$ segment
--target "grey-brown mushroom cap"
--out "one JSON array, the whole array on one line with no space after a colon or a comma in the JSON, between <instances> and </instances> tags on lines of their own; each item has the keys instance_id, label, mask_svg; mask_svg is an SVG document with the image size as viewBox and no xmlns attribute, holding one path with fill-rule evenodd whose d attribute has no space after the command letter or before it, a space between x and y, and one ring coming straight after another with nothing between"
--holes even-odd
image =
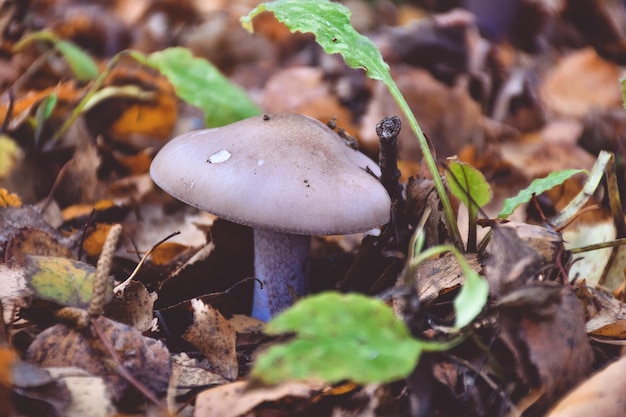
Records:
<instances>
[{"instance_id":1,"label":"grey-brown mushroom cap","mask_svg":"<svg viewBox=\"0 0 626 417\"><path fill-rule=\"evenodd\" d=\"M377 164L363 154L347 146L342 138L321 122L303 115L282 113L253 117L223 127L189 132L173 139L162 148L152 162L150 173L156 184L172 196L190 205L231 221L257 228L269 229L286 233L313 235L345 234L361 232L385 224L389 220L391 201L386 191L375 175L381 175Z\"/></svg>"}]
</instances>

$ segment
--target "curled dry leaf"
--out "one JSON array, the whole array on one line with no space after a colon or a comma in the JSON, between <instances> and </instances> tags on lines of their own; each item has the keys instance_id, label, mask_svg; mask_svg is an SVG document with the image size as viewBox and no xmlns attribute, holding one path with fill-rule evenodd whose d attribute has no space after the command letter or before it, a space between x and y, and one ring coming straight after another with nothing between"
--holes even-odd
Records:
<instances>
[{"instance_id":1,"label":"curled dry leaf","mask_svg":"<svg viewBox=\"0 0 626 417\"><path fill-rule=\"evenodd\" d=\"M153 318L153 307L157 297L155 293L149 293L142 283L134 280L128 283L124 288L122 294L117 294L113 301L105 307L105 315L112 319L132 326L140 332L148 331L152 326Z\"/></svg>"}]
</instances>

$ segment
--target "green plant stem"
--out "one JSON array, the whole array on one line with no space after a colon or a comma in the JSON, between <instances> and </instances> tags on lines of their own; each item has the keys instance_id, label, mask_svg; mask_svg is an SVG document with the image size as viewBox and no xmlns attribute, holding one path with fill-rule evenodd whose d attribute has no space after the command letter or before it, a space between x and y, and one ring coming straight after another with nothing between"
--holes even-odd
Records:
<instances>
[{"instance_id":1,"label":"green plant stem","mask_svg":"<svg viewBox=\"0 0 626 417\"><path fill-rule=\"evenodd\" d=\"M449 230L450 235L455 246L459 251L464 252L464 247L453 210L435 160L431 152L424 134L404 97L393 80L389 77L383 81L404 114L408 120L412 130L415 134L427 166L433 178L434 184L442 204Z\"/></svg>"}]
</instances>

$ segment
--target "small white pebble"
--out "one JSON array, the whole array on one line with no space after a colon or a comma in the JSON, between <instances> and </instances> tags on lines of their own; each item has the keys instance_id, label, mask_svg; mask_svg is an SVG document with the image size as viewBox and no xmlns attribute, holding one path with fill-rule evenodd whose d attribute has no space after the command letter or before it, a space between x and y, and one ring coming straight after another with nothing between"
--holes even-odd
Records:
<instances>
[{"instance_id":1,"label":"small white pebble","mask_svg":"<svg viewBox=\"0 0 626 417\"><path fill-rule=\"evenodd\" d=\"M264 160L260 159L261 160L258 160L257 164L259 165L257 166L262 166L264 164Z\"/></svg>"}]
</instances>

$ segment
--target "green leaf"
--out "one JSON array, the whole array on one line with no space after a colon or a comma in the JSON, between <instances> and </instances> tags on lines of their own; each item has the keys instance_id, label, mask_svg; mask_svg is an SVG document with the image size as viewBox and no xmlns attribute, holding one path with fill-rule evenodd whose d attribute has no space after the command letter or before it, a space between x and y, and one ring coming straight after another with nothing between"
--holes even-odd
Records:
<instances>
[{"instance_id":1,"label":"green leaf","mask_svg":"<svg viewBox=\"0 0 626 417\"><path fill-rule=\"evenodd\" d=\"M218 69L205 59L194 57L187 48L175 47L159 51L146 56L137 52L129 52L132 57L142 63L156 69L165 76L174 87L178 96L185 101L202 109L204 113L206 127L215 127L224 125L260 114L261 110L250 100L244 90L232 83L220 73Z\"/></svg>"},{"instance_id":2,"label":"green leaf","mask_svg":"<svg viewBox=\"0 0 626 417\"><path fill-rule=\"evenodd\" d=\"M389 68L376 46L366 37L361 35L353 29L350 20L351 12L343 5L322 0L279 0L273 2L260 4L247 15L240 19L243 26L252 33L252 18L264 11L270 11L291 30L314 34L317 41L328 54L340 53L350 67L364 69L370 78L381 80L390 79Z\"/></svg>"},{"instance_id":3,"label":"green leaf","mask_svg":"<svg viewBox=\"0 0 626 417\"><path fill-rule=\"evenodd\" d=\"M437 255L447 252L452 252L464 272L465 280L460 291L453 303L455 310L455 328L461 328L472 322L482 310L487 302L489 286L487 281L471 268L461 252L452 245L438 245L416 255L409 260L410 264L418 264L431 257Z\"/></svg>"},{"instance_id":4,"label":"green leaf","mask_svg":"<svg viewBox=\"0 0 626 417\"><path fill-rule=\"evenodd\" d=\"M61 53L67 62L75 76L80 81L85 82L93 80L98 76L99 72L97 65L93 59L84 51L73 43L66 41L57 39L54 43L55 48Z\"/></svg>"},{"instance_id":5,"label":"green leaf","mask_svg":"<svg viewBox=\"0 0 626 417\"><path fill-rule=\"evenodd\" d=\"M481 172L464 162L452 161L449 165L446 174L446 180L451 191L465 206L469 208L471 212L477 212L477 206L481 207L487 204L491 200L492 196L491 188Z\"/></svg>"},{"instance_id":6,"label":"green leaf","mask_svg":"<svg viewBox=\"0 0 626 417\"><path fill-rule=\"evenodd\" d=\"M35 118L36 123L34 136L36 146L39 147L42 132L45 121L49 118L56 105L58 99L56 93L51 93L43 99L36 111Z\"/></svg>"},{"instance_id":7,"label":"green leaf","mask_svg":"<svg viewBox=\"0 0 626 417\"><path fill-rule=\"evenodd\" d=\"M562 183L574 175L581 173L589 174L587 170L581 169L568 169L566 170L556 171L543 178L533 180L529 186L525 189L520 191L515 197L509 198L504 201L503 207L498 216L499 219L506 219L513 213L515 209L521 205L530 201L533 195L538 195Z\"/></svg>"},{"instance_id":8,"label":"green leaf","mask_svg":"<svg viewBox=\"0 0 626 417\"><path fill-rule=\"evenodd\" d=\"M296 337L287 343L273 346L259 356L252 371L252 375L266 383L273 384L288 380L319 379L332 383L347 379L358 383L385 382L401 379L409 375L417 362L422 349L420 342L412 338L403 322L395 316L392 310L380 300L358 294L342 294L330 292L306 297L271 320L265 329L268 334L296 333Z\"/></svg>"},{"instance_id":9,"label":"green leaf","mask_svg":"<svg viewBox=\"0 0 626 417\"><path fill-rule=\"evenodd\" d=\"M460 291L453 303L456 315L455 324L455 328L461 328L471 323L483 309L487 301L489 286L486 280L480 276L477 272L471 269L465 260L460 262L465 275L465 281L462 286Z\"/></svg>"},{"instance_id":10,"label":"green leaf","mask_svg":"<svg viewBox=\"0 0 626 417\"><path fill-rule=\"evenodd\" d=\"M53 92L50 94L42 101L37 110L36 116L38 120L44 121L48 119L52 113L55 107L58 100L57 94Z\"/></svg>"},{"instance_id":11,"label":"green leaf","mask_svg":"<svg viewBox=\"0 0 626 417\"><path fill-rule=\"evenodd\" d=\"M83 82L91 81L99 75L98 67L94 60L83 50L71 42L59 39L54 33L48 30L43 30L29 35L20 40L13 48L14 51L20 51L26 46L36 41L51 43L63 56L77 79Z\"/></svg>"},{"instance_id":12,"label":"green leaf","mask_svg":"<svg viewBox=\"0 0 626 417\"><path fill-rule=\"evenodd\" d=\"M28 255L27 260L27 283L33 291L35 298L54 302L61 305L85 308L90 304L96 269L90 265L77 261L60 257ZM110 290L107 294L107 301L111 301L113 294L113 283L111 279Z\"/></svg>"}]
</instances>

